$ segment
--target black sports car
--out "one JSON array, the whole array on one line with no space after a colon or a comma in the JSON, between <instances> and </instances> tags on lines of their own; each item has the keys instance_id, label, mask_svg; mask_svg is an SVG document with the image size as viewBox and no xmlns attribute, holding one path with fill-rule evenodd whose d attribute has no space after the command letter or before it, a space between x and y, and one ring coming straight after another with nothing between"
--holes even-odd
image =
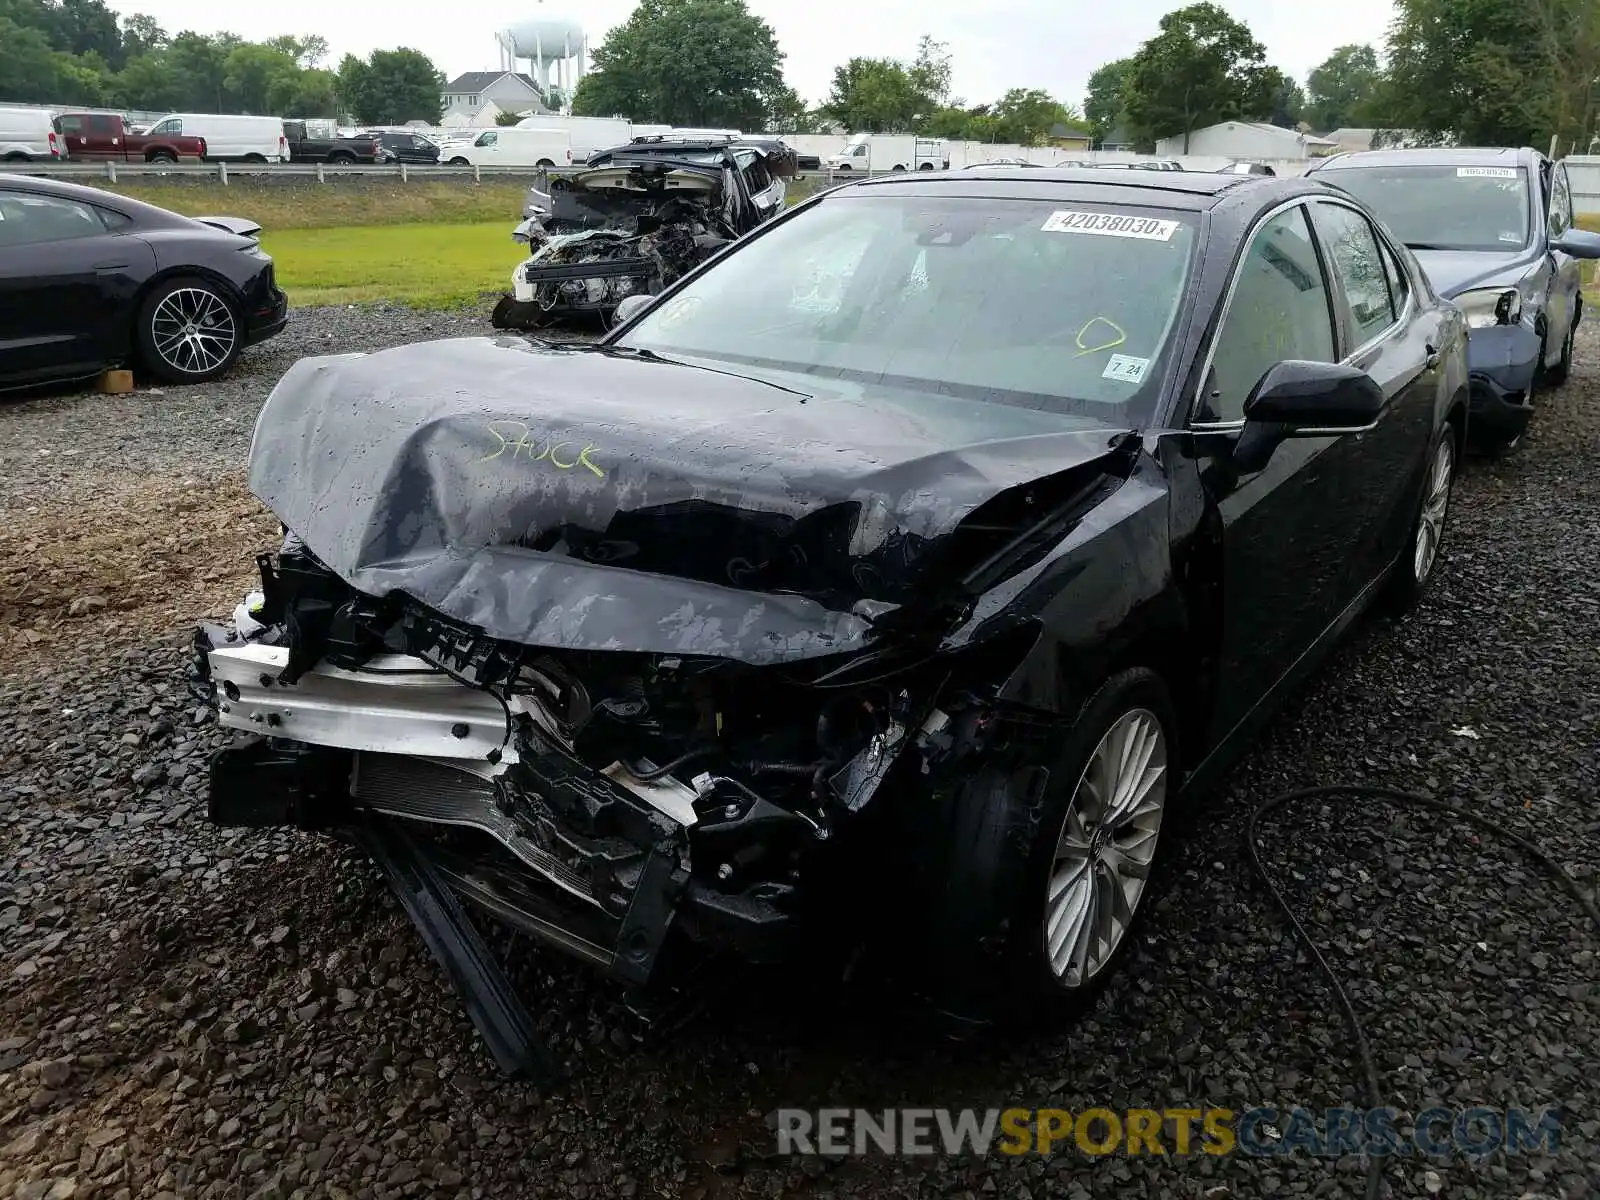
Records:
<instances>
[{"instance_id":1,"label":"black sports car","mask_svg":"<svg viewBox=\"0 0 1600 1200\"><path fill-rule=\"evenodd\" d=\"M136 359L153 375L167 382L200 382L225 372L245 346L279 333L287 321L286 297L274 282L273 262L256 241L259 224L230 217L188 218L130 198L65 182L0 174L0 388L81 377Z\"/></svg>"},{"instance_id":2,"label":"black sports car","mask_svg":"<svg viewBox=\"0 0 1600 1200\"><path fill-rule=\"evenodd\" d=\"M195 669L226 725L253 734L214 762L209 812L221 824L296 824L360 838L384 865L502 1052L515 1007L456 903L462 898L632 984L658 980L713 953L765 957L877 938L949 1006L979 1014L1011 1000L1079 995L1105 977L1145 902L1175 798L1202 788L1356 616L1374 602L1413 604L1434 571L1467 414L1466 324L1359 202L1310 181L1210 174L997 169L884 177L832 189L765 225L631 314L598 345L549 344L501 335L298 362L266 401L253 444L250 485L290 531L238 625L199 632Z\"/></svg>"}]
</instances>

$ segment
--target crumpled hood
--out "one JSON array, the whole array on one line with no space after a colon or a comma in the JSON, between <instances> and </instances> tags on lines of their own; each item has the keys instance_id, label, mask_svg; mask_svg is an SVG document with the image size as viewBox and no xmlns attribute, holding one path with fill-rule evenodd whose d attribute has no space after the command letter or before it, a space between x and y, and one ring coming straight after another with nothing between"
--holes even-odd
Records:
<instances>
[{"instance_id":1,"label":"crumpled hood","mask_svg":"<svg viewBox=\"0 0 1600 1200\"><path fill-rule=\"evenodd\" d=\"M1538 253L1520 249L1510 253L1491 251L1412 250L1439 296L1450 299L1475 288L1514 286L1538 261Z\"/></svg>"},{"instance_id":2,"label":"crumpled hood","mask_svg":"<svg viewBox=\"0 0 1600 1200\"><path fill-rule=\"evenodd\" d=\"M468 338L299 361L277 384L258 419L250 461L250 487L323 563L359 590L376 596L398 590L498 638L530 645L713 654L762 663L832 653L861 644L871 635L870 617L905 603L958 568L951 546L983 541L961 522L978 507L1032 481L1127 474L1126 433L1083 418L999 404L817 380L811 396L713 369L534 344L518 338Z\"/></svg>"}]
</instances>

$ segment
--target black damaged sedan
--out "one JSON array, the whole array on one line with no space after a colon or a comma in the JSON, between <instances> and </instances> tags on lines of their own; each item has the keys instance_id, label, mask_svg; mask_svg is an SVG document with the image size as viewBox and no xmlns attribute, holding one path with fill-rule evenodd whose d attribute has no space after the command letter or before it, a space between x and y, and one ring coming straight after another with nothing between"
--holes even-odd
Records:
<instances>
[{"instance_id":1,"label":"black damaged sedan","mask_svg":"<svg viewBox=\"0 0 1600 1200\"><path fill-rule=\"evenodd\" d=\"M1376 603L1405 609L1434 572L1467 415L1466 325L1364 208L1341 193L1301 180L1203 174L996 169L878 179L831 190L775 221L631 313L601 345L567 347L507 337L448 340L298 362L270 395L254 437L250 484L287 530L232 627L200 630L196 679L243 738L213 765L209 813L224 825L290 824L358 839L382 864L492 1039L505 1046L510 998L472 930L463 900L631 984L661 980L715 957L756 959L873 939L952 1010L980 1016L1005 1003L1086 995L1126 947L1182 796L1199 791L1356 617Z\"/></svg>"}]
</instances>

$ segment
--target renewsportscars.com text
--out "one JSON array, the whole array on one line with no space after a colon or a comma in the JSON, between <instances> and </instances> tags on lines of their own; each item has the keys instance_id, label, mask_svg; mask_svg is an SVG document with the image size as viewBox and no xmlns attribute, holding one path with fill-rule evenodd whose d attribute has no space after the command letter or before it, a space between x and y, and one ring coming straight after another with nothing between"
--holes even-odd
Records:
<instances>
[{"instance_id":1,"label":"renewsportscars.com text","mask_svg":"<svg viewBox=\"0 0 1600 1200\"><path fill-rule=\"evenodd\" d=\"M1561 1112L1553 1109L1429 1108L1407 1123L1396 1109L1261 1107L1240 1110L1218 1108L1112 1109L1092 1107L1081 1110L1015 1108L981 1110L944 1108L776 1110L778 1153L835 1156L868 1154L913 1155L1059 1154L1184 1156L1193 1154L1267 1157L1299 1152L1328 1158L1349 1155L1483 1158L1496 1153L1555 1152L1560 1142Z\"/></svg>"}]
</instances>

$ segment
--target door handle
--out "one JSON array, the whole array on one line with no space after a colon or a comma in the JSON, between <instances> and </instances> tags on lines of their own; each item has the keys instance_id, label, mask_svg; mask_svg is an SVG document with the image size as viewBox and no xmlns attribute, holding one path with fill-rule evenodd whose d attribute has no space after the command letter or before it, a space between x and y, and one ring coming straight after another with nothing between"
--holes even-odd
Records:
<instances>
[{"instance_id":1,"label":"door handle","mask_svg":"<svg viewBox=\"0 0 1600 1200\"><path fill-rule=\"evenodd\" d=\"M1431 370L1435 369L1439 366L1441 359L1439 350L1431 344L1426 345L1425 369Z\"/></svg>"}]
</instances>

